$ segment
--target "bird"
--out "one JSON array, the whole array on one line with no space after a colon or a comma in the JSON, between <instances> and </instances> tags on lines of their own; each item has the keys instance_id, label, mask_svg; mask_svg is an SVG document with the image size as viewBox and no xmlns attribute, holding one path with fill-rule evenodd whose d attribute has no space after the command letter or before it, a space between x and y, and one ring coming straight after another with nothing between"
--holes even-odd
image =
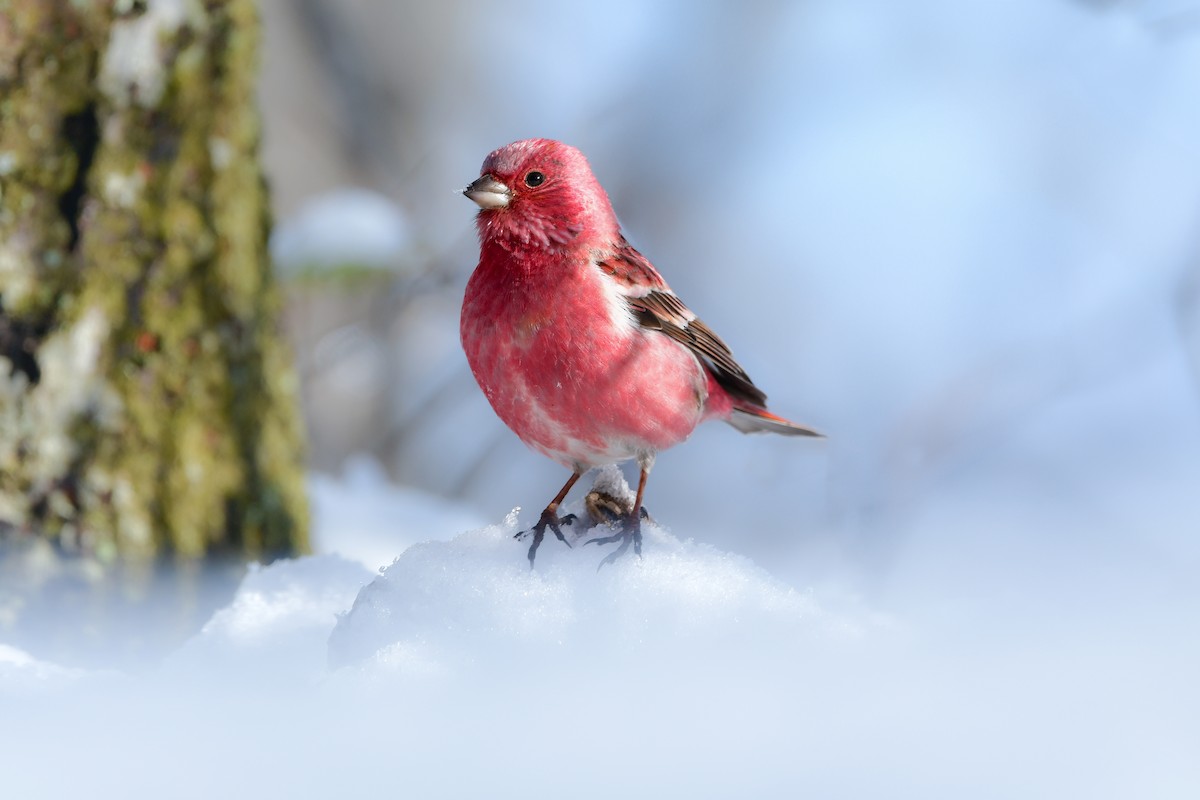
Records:
<instances>
[{"instance_id":1,"label":"bird","mask_svg":"<svg viewBox=\"0 0 1200 800\"><path fill-rule=\"evenodd\" d=\"M474 377L496 414L527 445L572 471L532 528L516 535L533 537L527 555L531 570L547 529L570 547L561 529L574 521L573 515L559 517L559 508L579 478L593 468L635 459L640 471L633 506L621 513L615 534L590 540L599 544L619 544L598 566L613 562L632 546L640 558L646 483L657 453L685 441L700 423L718 419L745 433L767 432L789 436L819 437L823 434L768 411L765 396L735 359L729 347L674 293L652 263L625 239L609 198L580 150L554 139L520 139L491 152L463 194L479 207L475 218L481 256L466 285L460 320L461 344Z\"/></svg>"}]
</instances>

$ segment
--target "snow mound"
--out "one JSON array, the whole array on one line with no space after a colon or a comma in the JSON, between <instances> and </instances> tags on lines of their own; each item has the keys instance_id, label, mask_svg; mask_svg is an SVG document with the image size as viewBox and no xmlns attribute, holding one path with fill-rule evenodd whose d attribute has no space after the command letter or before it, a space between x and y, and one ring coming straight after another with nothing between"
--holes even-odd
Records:
<instances>
[{"instance_id":1,"label":"snow mound","mask_svg":"<svg viewBox=\"0 0 1200 800\"><path fill-rule=\"evenodd\" d=\"M73 680L83 674L80 670L68 668L38 659L21 649L0 642L0 697L9 692L23 692L60 682Z\"/></svg>"},{"instance_id":2,"label":"snow mound","mask_svg":"<svg viewBox=\"0 0 1200 800\"><path fill-rule=\"evenodd\" d=\"M525 558L529 542L514 539L522 527L515 509L503 523L464 533L449 541L420 543L409 548L358 594L350 611L340 617L328 643L331 667L359 664L441 672L475 662L480 652L494 659L559 658L577 663L589 654L643 655L650 650L678 655L736 643L793 643L816 631L854 635L859 627L821 609L810 595L785 586L746 559L692 541L681 541L652 521L643 522L643 559L629 553L609 566L597 567L611 545L589 546L586 540L608 534L604 527L581 533L575 527L563 529L574 546L567 548L549 533L537 554L536 569L531 570ZM582 501L564 510L583 516Z\"/></svg>"},{"instance_id":3,"label":"snow mound","mask_svg":"<svg viewBox=\"0 0 1200 800\"><path fill-rule=\"evenodd\" d=\"M216 612L199 633L171 657L169 667L185 672L223 672L253 681L265 675L274 680L294 678L304 681L317 677L324 671L323 644L337 617L351 603L356 593L373 575L361 565L334 555L322 555L293 560L281 560L267 566L251 565L230 604Z\"/></svg>"}]
</instances>

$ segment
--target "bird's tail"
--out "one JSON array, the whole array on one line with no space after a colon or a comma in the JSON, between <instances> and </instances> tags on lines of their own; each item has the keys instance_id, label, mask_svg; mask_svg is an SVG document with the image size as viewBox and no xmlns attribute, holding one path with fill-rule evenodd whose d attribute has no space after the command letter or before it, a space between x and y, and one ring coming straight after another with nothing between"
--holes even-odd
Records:
<instances>
[{"instance_id":1,"label":"bird's tail","mask_svg":"<svg viewBox=\"0 0 1200 800\"><path fill-rule=\"evenodd\" d=\"M791 436L803 436L824 438L823 434L771 413L765 409L756 407L744 406L733 408L730 416L726 421L741 432L745 433L768 432Z\"/></svg>"}]
</instances>

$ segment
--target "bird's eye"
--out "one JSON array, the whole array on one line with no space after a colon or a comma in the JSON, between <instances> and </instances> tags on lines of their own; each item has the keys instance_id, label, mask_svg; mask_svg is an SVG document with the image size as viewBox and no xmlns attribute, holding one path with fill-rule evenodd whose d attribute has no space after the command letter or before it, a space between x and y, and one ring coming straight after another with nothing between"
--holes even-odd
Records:
<instances>
[{"instance_id":1,"label":"bird's eye","mask_svg":"<svg viewBox=\"0 0 1200 800\"><path fill-rule=\"evenodd\" d=\"M525 185L531 188L537 187L543 183L545 179L544 174L538 171L531 171L525 176L524 181Z\"/></svg>"}]
</instances>

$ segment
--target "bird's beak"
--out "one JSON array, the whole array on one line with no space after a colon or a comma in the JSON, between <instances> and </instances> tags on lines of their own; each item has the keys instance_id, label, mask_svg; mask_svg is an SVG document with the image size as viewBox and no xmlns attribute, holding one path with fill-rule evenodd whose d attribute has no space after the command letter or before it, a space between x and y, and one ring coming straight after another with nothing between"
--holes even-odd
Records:
<instances>
[{"instance_id":1,"label":"bird's beak","mask_svg":"<svg viewBox=\"0 0 1200 800\"><path fill-rule=\"evenodd\" d=\"M484 174L464 189L463 194L474 202L482 209L489 209L504 208L508 206L512 195L511 191L505 184L488 174Z\"/></svg>"}]
</instances>

